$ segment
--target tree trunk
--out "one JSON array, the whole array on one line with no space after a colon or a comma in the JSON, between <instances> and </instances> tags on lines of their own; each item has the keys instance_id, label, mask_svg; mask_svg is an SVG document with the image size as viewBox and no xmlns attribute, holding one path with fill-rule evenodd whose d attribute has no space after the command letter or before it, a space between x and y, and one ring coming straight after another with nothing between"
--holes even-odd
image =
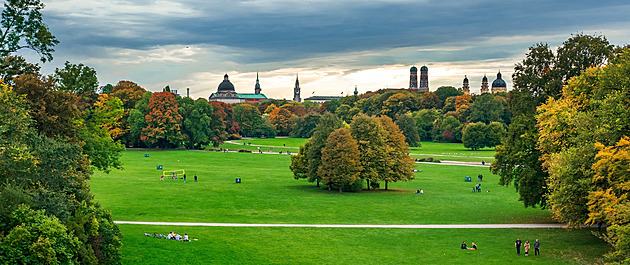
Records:
<instances>
[{"instance_id":1,"label":"tree trunk","mask_svg":"<svg viewBox=\"0 0 630 265\"><path fill-rule=\"evenodd\" d=\"M339 186L339 193L342 193L342 188L343 187Z\"/></svg>"},{"instance_id":2,"label":"tree trunk","mask_svg":"<svg viewBox=\"0 0 630 265\"><path fill-rule=\"evenodd\" d=\"M385 190L388 190L388 180L385 180Z\"/></svg>"},{"instance_id":3,"label":"tree trunk","mask_svg":"<svg viewBox=\"0 0 630 265\"><path fill-rule=\"evenodd\" d=\"M317 187L320 187L320 182L318 178L317 181Z\"/></svg>"},{"instance_id":4,"label":"tree trunk","mask_svg":"<svg viewBox=\"0 0 630 265\"><path fill-rule=\"evenodd\" d=\"M329 183L328 188L329 191L332 190L332 184L330 184Z\"/></svg>"},{"instance_id":5,"label":"tree trunk","mask_svg":"<svg viewBox=\"0 0 630 265\"><path fill-rule=\"evenodd\" d=\"M370 190L370 180L368 179L366 179L367 183L367 189Z\"/></svg>"}]
</instances>

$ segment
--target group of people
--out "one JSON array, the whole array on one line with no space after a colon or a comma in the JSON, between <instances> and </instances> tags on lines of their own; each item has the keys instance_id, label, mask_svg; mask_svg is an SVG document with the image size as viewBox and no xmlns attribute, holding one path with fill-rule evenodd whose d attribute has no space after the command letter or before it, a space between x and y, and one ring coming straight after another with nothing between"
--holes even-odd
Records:
<instances>
[{"instance_id":1,"label":"group of people","mask_svg":"<svg viewBox=\"0 0 630 265\"><path fill-rule=\"evenodd\" d=\"M481 192L481 184L479 183L474 186L476 187L473 187L472 192Z\"/></svg>"},{"instance_id":2,"label":"group of people","mask_svg":"<svg viewBox=\"0 0 630 265\"><path fill-rule=\"evenodd\" d=\"M467 247L467 245L465 241L463 241L461 247L461 249L476 250L477 250L477 245L473 242L472 241L471 247Z\"/></svg>"},{"instance_id":3,"label":"group of people","mask_svg":"<svg viewBox=\"0 0 630 265\"><path fill-rule=\"evenodd\" d=\"M422 189L421 191L420 189L416 191L415 194L423 194L424 193Z\"/></svg>"},{"instance_id":4,"label":"group of people","mask_svg":"<svg viewBox=\"0 0 630 265\"><path fill-rule=\"evenodd\" d=\"M160 239L169 239L181 241L190 241L188 235L185 233L183 237L179 234L177 232L177 234L171 231L168 235L160 234L156 233L153 235L146 233L144 233L145 236L154 237Z\"/></svg>"},{"instance_id":5,"label":"group of people","mask_svg":"<svg viewBox=\"0 0 630 265\"><path fill-rule=\"evenodd\" d=\"M174 179L178 179L177 174L174 174L170 176L172 177L170 178ZM183 179L185 184L186 180L186 174L183 174ZM162 174L160 178L161 181L164 181L164 175ZM197 176L195 173L194 178L194 182L197 182Z\"/></svg>"},{"instance_id":6,"label":"group of people","mask_svg":"<svg viewBox=\"0 0 630 265\"><path fill-rule=\"evenodd\" d=\"M520 251L522 246L524 248L525 256L527 256L531 246L530 245L529 241L525 241L524 245L520 239L521 238L517 238L517 239L515 242L515 246L517 250L517 255L520 255ZM540 255L539 248L540 250L540 243L538 239L536 239L534 243L535 255Z\"/></svg>"}]
</instances>

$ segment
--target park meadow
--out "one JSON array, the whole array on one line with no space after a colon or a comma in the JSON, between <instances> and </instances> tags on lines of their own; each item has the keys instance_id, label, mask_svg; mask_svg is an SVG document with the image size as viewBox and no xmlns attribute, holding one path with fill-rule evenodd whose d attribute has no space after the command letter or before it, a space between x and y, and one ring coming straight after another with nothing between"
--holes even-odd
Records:
<instances>
[{"instance_id":1,"label":"park meadow","mask_svg":"<svg viewBox=\"0 0 630 265\"><path fill-rule=\"evenodd\" d=\"M537 208L523 208L513 187L498 186L498 177L475 161L480 157L487 157L493 150L468 151L460 144L437 144L428 142L410 152L438 157L445 162L456 156L472 165L453 165L446 163L417 163L415 179L407 182L390 183L388 190L381 189L366 191L337 193L303 180L295 180L289 168L290 158L286 151L301 145L305 139L278 138L274 139L245 139L224 144L230 150L262 148L263 153L174 150L127 150L123 154L124 169L105 174L98 172L91 179L91 187L97 201L111 211L114 220L121 221L215 223L264 224L336 224L353 225L468 224L522 224L555 223L548 211ZM171 226L118 224L123 234L123 263L128 264L170 264L174 263L225 264L463 264L500 264L504 263L527 264L588 264L597 263L609 248L606 243L592 235L593 229L413 229L389 228L231 227ZM533 242L537 237L541 242L541 256L517 256L514 247L516 237ZM197 240L186 242L148 237L143 234L168 234L171 230ZM164 181L159 180L164 171L184 169L187 174L186 181L165 176ZM480 246L476 251L459 249L462 241ZM471 192L473 185L482 183L482 192ZM478 183L477 174L483 174L483 181ZM472 176L472 182L465 182L466 176ZM413 194L418 189L422 189L424 194ZM198 182L194 182L193 175L198 176ZM156 165L162 165L163 170L158 170Z\"/></svg>"}]
</instances>

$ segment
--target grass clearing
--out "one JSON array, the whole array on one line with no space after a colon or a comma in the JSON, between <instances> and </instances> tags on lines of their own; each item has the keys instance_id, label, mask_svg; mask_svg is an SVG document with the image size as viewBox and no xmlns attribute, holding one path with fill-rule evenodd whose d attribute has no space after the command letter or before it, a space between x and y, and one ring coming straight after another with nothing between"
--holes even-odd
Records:
<instances>
[{"instance_id":1,"label":"grass clearing","mask_svg":"<svg viewBox=\"0 0 630 265\"><path fill-rule=\"evenodd\" d=\"M416 180L408 182L390 183L389 190L368 191L342 194L316 187L305 180L294 180L289 168L289 155L209 152L205 151L126 151L122 158L125 162L125 171L114 171L109 175L92 178L92 190L98 200L111 211L116 220L135 221L229 222L243 223L362 224L457 224L480 223L553 223L548 212L531 208L523 208L513 187L499 187L497 177L488 172L488 168L478 167L419 164ZM163 165L164 170L186 169L187 182L165 178L164 182L160 181L161 170L156 170L156 165ZM472 188L476 183L478 174L484 174L481 193L471 193ZM425 194L419 195L413 194L416 189L423 189ZM464 182L464 176L471 176L473 182ZM194 184L193 177L197 173L200 182ZM242 183L236 185L235 178L241 178ZM148 152L150 157L143 157Z\"/></svg>"},{"instance_id":2,"label":"grass clearing","mask_svg":"<svg viewBox=\"0 0 630 265\"><path fill-rule=\"evenodd\" d=\"M490 173L487 167L476 167L419 163L415 181L389 184L390 190L367 191L341 194L316 187L305 180L294 180L289 168L289 155L175 150L166 151L128 150L123 153L124 170L116 170L108 174L96 173L91 181L92 191L97 201L112 212L114 220L135 221L248 223L343 224L484 224L507 223L553 223L549 213L539 209L523 208L513 187L498 187L498 177ZM185 263L208 264L415 264L506 264L548 264L595 263L609 248L604 242L591 235L590 230L538 229L397 229L353 228L211 227L184 227L141 225L120 225L124 238L124 264L176 264ZM524 240L541 239L543 257L516 257L513 242L518 235ZM145 237L143 233L167 233L171 231L188 234L200 241L182 242ZM164 182L160 181L162 171L185 169L188 181L165 178ZM458 249L462 240L479 244L479 251L470 251ZM479 173L484 175L481 193L471 192ZM424 189L424 195L413 194L416 189ZM464 176L470 176L473 182L464 182ZM192 178L196 173L199 178L196 184ZM241 178L242 183L236 185L235 178ZM156 165L163 165L163 170L157 170Z\"/></svg>"},{"instance_id":3,"label":"grass clearing","mask_svg":"<svg viewBox=\"0 0 630 265\"><path fill-rule=\"evenodd\" d=\"M209 264L570 264L574 263L589 264L595 263L607 249L606 244L591 235L589 230L539 229L385 229L363 228L303 228L185 227L127 225L120 225L122 231L125 235L124 244L125 264L182 264L186 263ZM200 240L191 242L182 242L143 236L143 232L165 234L171 231L186 233ZM514 245L515 237L530 241L532 248L528 257L516 255ZM459 249L462 241L466 241L469 245L474 241L480 248L476 251ZM533 255L533 242L537 237L541 243L541 256L537 257Z\"/></svg>"}]
</instances>

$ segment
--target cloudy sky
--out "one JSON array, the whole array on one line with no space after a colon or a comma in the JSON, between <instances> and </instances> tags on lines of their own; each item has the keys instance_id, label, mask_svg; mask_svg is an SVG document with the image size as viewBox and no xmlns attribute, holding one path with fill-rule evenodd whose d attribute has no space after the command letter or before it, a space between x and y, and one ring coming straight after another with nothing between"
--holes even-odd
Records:
<instances>
[{"instance_id":1,"label":"cloudy sky","mask_svg":"<svg viewBox=\"0 0 630 265\"><path fill-rule=\"evenodd\" d=\"M151 91L160 91L166 85L183 92L190 87L192 98L207 97L215 91L226 72L239 93L253 93L257 70L263 91L268 97L291 99L296 74L299 74L303 98L312 95L337 95L350 93L357 86L359 91L409 87L409 69L412 65L429 67L429 84L432 91L445 84L460 88L464 75L468 75L472 92L478 91L484 73L493 81L499 69L511 90L513 65L523 59L528 47L537 42L546 42L553 46L559 45L574 33L603 34L614 44L622 45L630 42L630 2L626 0L595 1L589 0L556 1L540 0L411 0L300 0L221 0L209 1L187 0L42 0L47 5L43 12L45 21L59 41L53 61L42 65L42 70L49 75L66 61L86 64L96 69L101 85L114 84L121 80L131 80ZM20 52L34 62L33 53Z\"/></svg>"}]
</instances>

